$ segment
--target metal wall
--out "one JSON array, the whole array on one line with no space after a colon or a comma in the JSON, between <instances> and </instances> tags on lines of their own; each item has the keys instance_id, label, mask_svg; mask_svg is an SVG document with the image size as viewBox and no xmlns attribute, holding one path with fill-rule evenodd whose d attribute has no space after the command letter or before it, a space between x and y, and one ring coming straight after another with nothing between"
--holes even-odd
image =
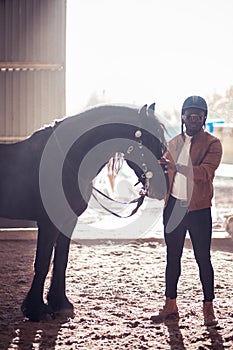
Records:
<instances>
[{"instance_id":1,"label":"metal wall","mask_svg":"<svg viewBox=\"0 0 233 350\"><path fill-rule=\"evenodd\" d=\"M64 116L65 112L65 38L66 16L66 0L0 0L0 142L10 142L19 140L25 138L39 128L57 118Z\"/></svg>"}]
</instances>

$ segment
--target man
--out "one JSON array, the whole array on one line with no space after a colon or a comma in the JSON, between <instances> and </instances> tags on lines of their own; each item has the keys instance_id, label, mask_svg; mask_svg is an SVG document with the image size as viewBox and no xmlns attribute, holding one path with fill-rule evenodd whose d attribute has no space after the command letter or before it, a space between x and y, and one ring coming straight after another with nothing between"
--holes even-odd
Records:
<instances>
[{"instance_id":1,"label":"man","mask_svg":"<svg viewBox=\"0 0 233 350\"><path fill-rule=\"evenodd\" d=\"M204 324L207 326L212 326L218 323L215 317L213 306L214 292L214 274L211 262L210 252L212 229L211 202L213 195L213 182L215 171L220 164L222 153L222 147L219 139L204 130L208 112L208 108L205 100L199 96L190 96L184 102L182 107L181 126L181 133L173 138L168 144L168 150L164 156L158 162L164 165L168 172L169 182L170 186L166 200L163 216L165 242L167 249L167 262L165 276L166 287L165 294L166 298L164 307L156 314L151 316L152 322L161 322L171 317L179 317L178 308L176 303L177 293L177 286L181 271L181 259L186 233L188 230L192 242L195 258L199 268L199 274L202 286L204 298L203 303Z\"/></svg>"}]
</instances>

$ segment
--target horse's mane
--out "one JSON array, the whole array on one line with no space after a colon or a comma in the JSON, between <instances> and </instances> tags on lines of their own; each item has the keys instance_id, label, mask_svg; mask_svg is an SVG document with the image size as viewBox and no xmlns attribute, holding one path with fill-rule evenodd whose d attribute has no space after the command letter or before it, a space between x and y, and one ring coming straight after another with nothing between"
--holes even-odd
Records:
<instances>
[{"instance_id":1,"label":"horse's mane","mask_svg":"<svg viewBox=\"0 0 233 350\"><path fill-rule=\"evenodd\" d=\"M141 118L145 117L147 121L152 122L153 130L150 132L156 131L156 135L160 140L162 144L166 145L166 140L164 134L166 131L164 124L160 121L158 116L151 110L145 105L141 108L144 108L144 112L139 115L140 108L135 106L118 104L105 104L103 105L98 105L89 108L75 115L71 116L66 116L62 118L58 119L54 119L50 124L47 124L42 127L34 132L28 139L32 141L36 139L46 141L54 131L59 126L64 122L72 118L72 120L77 119L77 123L81 123L91 117L93 125L93 128L100 125L103 123L113 122L112 118L114 114L119 115L119 121L116 119L116 123L120 122L121 118L124 117L124 122L127 114L127 122L132 121L132 124L137 123ZM135 115L138 116L138 120L135 119ZM144 113L146 115L140 115Z\"/></svg>"}]
</instances>

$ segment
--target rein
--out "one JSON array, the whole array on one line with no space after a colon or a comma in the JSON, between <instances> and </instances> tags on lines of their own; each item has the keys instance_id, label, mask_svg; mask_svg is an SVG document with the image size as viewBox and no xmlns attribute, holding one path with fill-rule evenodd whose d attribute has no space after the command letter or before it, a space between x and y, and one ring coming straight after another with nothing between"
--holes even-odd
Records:
<instances>
[{"instance_id":1,"label":"rein","mask_svg":"<svg viewBox=\"0 0 233 350\"><path fill-rule=\"evenodd\" d=\"M141 193L140 191L140 197L132 200L128 202L124 202L115 200L105 194L93 186L92 185L92 189L96 191L96 192L100 194L104 197L108 199L113 202L125 205L134 204L132 203L137 203L136 207L134 208L130 214L126 216L122 216L115 212L111 210L105 206L101 203L93 192L92 191L92 195L99 205L108 212L119 218L126 218L130 217L135 214L140 207L143 203L146 193L143 189Z\"/></svg>"}]
</instances>

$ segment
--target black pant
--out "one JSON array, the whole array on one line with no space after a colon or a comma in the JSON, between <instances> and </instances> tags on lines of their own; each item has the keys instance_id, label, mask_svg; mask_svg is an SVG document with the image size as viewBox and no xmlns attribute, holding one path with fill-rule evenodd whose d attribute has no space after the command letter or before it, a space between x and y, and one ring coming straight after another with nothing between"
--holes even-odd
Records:
<instances>
[{"instance_id":1,"label":"black pant","mask_svg":"<svg viewBox=\"0 0 233 350\"><path fill-rule=\"evenodd\" d=\"M167 262L165 278L166 278L166 297L175 298L177 297L177 286L181 271L181 259L186 233L188 229L192 243L195 257L195 258L199 268L199 274L202 285L204 297L204 301L212 301L214 298L214 274L211 262L210 250L212 231L212 220L210 208L188 212L184 205L184 203L170 196L168 203L164 211L163 219L165 240L167 248Z\"/></svg>"}]
</instances>

